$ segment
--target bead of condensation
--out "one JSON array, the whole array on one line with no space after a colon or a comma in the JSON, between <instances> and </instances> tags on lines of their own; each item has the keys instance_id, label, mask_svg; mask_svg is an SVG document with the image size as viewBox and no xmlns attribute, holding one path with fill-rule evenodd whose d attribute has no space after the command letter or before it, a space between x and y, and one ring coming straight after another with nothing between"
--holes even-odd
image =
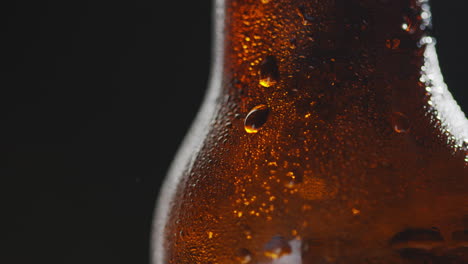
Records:
<instances>
[{"instance_id":1,"label":"bead of condensation","mask_svg":"<svg viewBox=\"0 0 468 264\"><path fill-rule=\"evenodd\" d=\"M264 87L270 87L274 85L278 82L279 78L279 72L276 58L273 56L267 56L260 65L259 76L260 74L259 84Z\"/></svg>"},{"instance_id":2,"label":"bead of condensation","mask_svg":"<svg viewBox=\"0 0 468 264\"><path fill-rule=\"evenodd\" d=\"M405 133L409 132L410 128L410 123L407 116L400 112L394 112L391 117L392 125L393 128L395 132L400 133Z\"/></svg>"},{"instance_id":3,"label":"bead of condensation","mask_svg":"<svg viewBox=\"0 0 468 264\"><path fill-rule=\"evenodd\" d=\"M265 256L270 258L275 259L282 257L283 255L287 255L291 253L291 247L289 244L283 237L279 236L275 236L265 245L264 250L264 254Z\"/></svg>"},{"instance_id":4,"label":"bead of condensation","mask_svg":"<svg viewBox=\"0 0 468 264\"><path fill-rule=\"evenodd\" d=\"M258 105L251 109L251 110L247 115L244 121L244 128L247 133L257 133L260 128L261 127L265 124L268 118L269 114L269 109L266 105L260 104L262 105Z\"/></svg>"},{"instance_id":5,"label":"bead of condensation","mask_svg":"<svg viewBox=\"0 0 468 264\"><path fill-rule=\"evenodd\" d=\"M241 264L246 264L251 263L252 259L252 253L248 250L244 248L240 248L236 253L236 260Z\"/></svg>"}]
</instances>

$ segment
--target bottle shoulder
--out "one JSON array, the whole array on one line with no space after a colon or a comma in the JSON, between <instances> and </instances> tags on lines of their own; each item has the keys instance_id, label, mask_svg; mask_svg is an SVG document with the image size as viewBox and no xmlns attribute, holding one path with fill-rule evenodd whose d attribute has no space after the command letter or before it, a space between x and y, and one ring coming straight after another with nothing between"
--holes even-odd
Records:
<instances>
[{"instance_id":1,"label":"bottle shoulder","mask_svg":"<svg viewBox=\"0 0 468 264\"><path fill-rule=\"evenodd\" d=\"M200 149L192 149L190 157L175 166L179 168L180 177L172 194L173 199L165 215L164 234L160 234L166 242L166 252L169 257L187 262L196 261L196 256L189 254L190 247L174 247L178 243L187 243L206 253L215 252L209 248L229 242L231 246L218 248L215 255L203 257L230 264L238 249L248 248L248 252L262 252L264 244L278 234L294 242L294 233L309 234L326 237L357 236L366 230L370 242L381 243L381 237L391 238L406 228L410 221L410 226L423 227L436 222L440 228L454 232L462 229L463 215L467 208L462 201L467 201L468 173L465 158L466 153L435 136L439 132L422 118L413 124L405 114L378 115L370 120L359 116L335 114L325 120L319 114L309 113L288 112L283 108L273 108L259 116L250 112L264 109L264 106L241 109L233 96L218 97L210 124L203 126L207 132L200 140ZM252 119L261 118L255 132L246 127L249 114ZM313 230L309 221L303 219L314 219ZM373 226L368 230L366 224L371 222ZM349 230L351 222L356 233ZM420 135L419 131L433 132ZM387 219L400 219L393 222ZM252 243L252 238L259 243Z\"/></svg>"}]
</instances>

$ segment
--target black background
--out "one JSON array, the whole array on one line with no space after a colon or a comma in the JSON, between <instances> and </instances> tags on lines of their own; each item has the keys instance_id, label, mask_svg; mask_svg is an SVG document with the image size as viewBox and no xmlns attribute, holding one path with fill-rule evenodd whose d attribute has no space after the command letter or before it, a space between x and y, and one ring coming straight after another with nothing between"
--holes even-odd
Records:
<instances>
[{"instance_id":1,"label":"black background","mask_svg":"<svg viewBox=\"0 0 468 264\"><path fill-rule=\"evenodd\" d=\"M3 1L0 5L0 134L1 219L5 222L0 235L8 247L0 256L0 263L72 263L81 264L126 263L139 264L148 262L150 225L159 185L175 152L198 108L206 88L210 59L211 1L138 1L116 2L88 1L37 1L33 2ZM465 16L468 4L463 1L432 0L434 29L442 69L450 89L464 110L468 113L468 100L465 84L468 55L466 51L466 37L468 22Z\"/></svg>"}]
</instances>

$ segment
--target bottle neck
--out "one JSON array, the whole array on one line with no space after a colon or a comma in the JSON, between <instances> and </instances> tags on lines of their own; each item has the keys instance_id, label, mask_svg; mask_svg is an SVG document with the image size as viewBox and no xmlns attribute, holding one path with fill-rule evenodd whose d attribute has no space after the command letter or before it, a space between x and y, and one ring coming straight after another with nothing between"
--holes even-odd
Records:
<instances>
[{"instance_id":1,"label":"bottle neck","mask_svg":"<svg viewBox=\"0 0 468 264\"><path fill-rule=\"evenodd\" d=\"M228 87L235 93L241 92L244 97L254 98L282 96L286 94L301 93L311 95L318 95L327 91L334 90L343 94L348 90L353 90L356 95L359 89L364 94L385 90L386 94L390 85L397 93L403 93L409 89L418 89L417 85L395 85L395 81L418 82L424 60L423 55L425 46L420 44L424 33L424 25L421 15L422 9L420 4L410 5L408 1L374 1L366 6L360 1L353 0L339 1L293 1L255 0L253 1L227 1L225 64L236 86Z\"/></svg>"},{"instance_id":2,"label":"bottle neck","mask_svg":"<svg viewBox=\"0 0 468 264\"><path fill-rule=\"evenodd\" d=\"M266 105L280 116L312 117L329 128L341 120L356 121L356 126L361 126L360 122L374 126L384 126L380 120L389 123L400 133L410 129L422 135L430 134L437 138L448 126L455 135L457 145L468 136L466 119L453 100L446 89L441 77L433 45L434 40L427 33L431 16L428 4L424 1L413 0L405 1L368 1L346 0L327 1L265 0L241 1L227 0L226 7L223 72L224 93L231 96L242 113L248 113L254 106ZM444 124L429 131L424 123L433 122L438 119ZM454 135L448 133L442 141L454 139ZM438 96L436 91L443 91L444 96ZM457 116L456 120L450 120L449 116ZM437 75L437 82L430 79Z\"/></svg>"}]
</instances>

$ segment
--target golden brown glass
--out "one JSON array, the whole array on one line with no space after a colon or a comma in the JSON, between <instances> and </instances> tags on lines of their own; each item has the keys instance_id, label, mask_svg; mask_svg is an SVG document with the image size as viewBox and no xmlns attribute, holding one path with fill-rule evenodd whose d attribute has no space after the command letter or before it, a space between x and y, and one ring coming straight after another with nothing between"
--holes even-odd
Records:
<instances>
[{"instance_id":1,"label":"golden brown glass","mask_svg":"<svg viewBox=\"0 0 468 264\"><path fill-rule=\"evenodd\" d=\"M218 0L216 7L218 23L211 87L204 105L169 174L159 202L155 224L153 260L155 264L228 264L232 263L315 264L468 264L468 164L467 154L468 122L447 90L439 71L433 40L426 32L430 24L430 10L425 1L408 0Z\"/></svg>"}]
</instances>

